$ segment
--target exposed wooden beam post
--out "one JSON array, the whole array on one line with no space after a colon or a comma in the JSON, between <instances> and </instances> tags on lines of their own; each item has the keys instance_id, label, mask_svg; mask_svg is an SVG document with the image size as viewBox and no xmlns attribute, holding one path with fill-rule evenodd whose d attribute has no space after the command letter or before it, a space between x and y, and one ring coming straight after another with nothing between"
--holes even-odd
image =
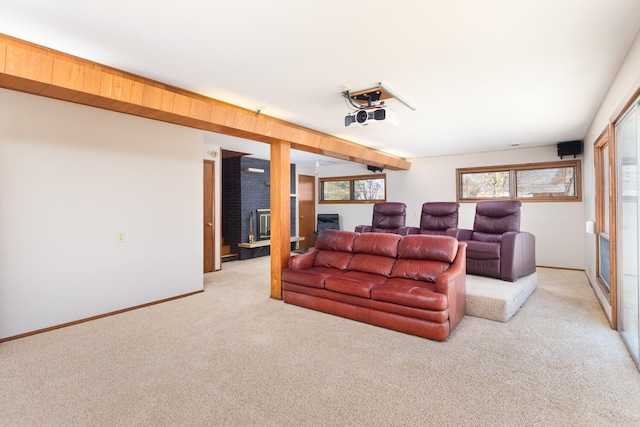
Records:
<instances>
[{"instance_id":1,"label":"exposed wooden beam post","mask_svg":"<svg viewBox=\"0 0 640 427\"><path fill-rule=\"evenodd\" d=\"M271 226L271 298L282 299L281 282L282 270L287 267L290 254L290 229L291 225L290 216L291 204L290 197L291 193L290 164L290 143L285 141L271 143L270 154L270 192Z\"/></svg>"},{"instance_id":2,"label":"exposed wooden beam post","mask_svg":"<svg viewBox=\"0 0 640 427\"><path fill-rule=\"evenodd\" d=\"M252 111L217 100L66 54L0 34L0 87L124 113L267 143L289 142L291 148L394 170L408 170L411 164L405 159L336 137L262 114L258 116Z\"/></svg>"}]
</instances>

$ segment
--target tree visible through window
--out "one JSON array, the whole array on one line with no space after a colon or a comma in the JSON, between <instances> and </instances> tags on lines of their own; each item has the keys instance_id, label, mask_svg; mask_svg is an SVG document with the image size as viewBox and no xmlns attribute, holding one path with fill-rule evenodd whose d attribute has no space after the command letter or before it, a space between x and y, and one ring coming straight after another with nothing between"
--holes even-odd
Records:
<instances>
[{"instance_id":1,"label":"tree visible through window","mask_svg":"<svg viewBox=\"0 0 640 427\"><path fill-rule=\"evenodd\" d=\"M320 203L356 203L360 202L365 203L384 201L386 200L386 175L382 174L374 177L368 176L339 177L323 178L319 178Z\"/></svg>"},{"instance_id":2,"label":"tree visible through window","mask_svg":"<svg viewBox=\"0 0 640 427\"><path fill-rule=\"evenodd\" d=\"M463 194L463 198L477 199L480 198L509 198L509 171L499 171L497 172L470 173L462 174L463 184L462 182Z\"/></svg>"},{"instance_id":3,"label":"tree visible through window","mask_svg":"<svg viewBox=\"0 0 640 427\"><path fill-rule=\"evenodd\" d=\"M557 162L474 168L457 169L458 192L457 201L477 201L487 199L519 199L525 201L581 201L580 164L579 160Z\"/></svg>"}]
</instances>

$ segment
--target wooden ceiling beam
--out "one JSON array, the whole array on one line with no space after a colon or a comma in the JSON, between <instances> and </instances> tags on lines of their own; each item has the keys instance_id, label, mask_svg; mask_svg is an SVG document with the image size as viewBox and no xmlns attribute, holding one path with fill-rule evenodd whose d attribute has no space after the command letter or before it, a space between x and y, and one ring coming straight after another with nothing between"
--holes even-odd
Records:
<instances>
[{"instance_id":1,"label":"wooden ceiling beam","mask_svg":"<svg viewBox=\"0 0 640 427\"><path fill-rule=\"evenodd\" d=\"M92 62L8 36L0 34L0 87L166 122L266 143L285 141L295 149L393 170L408 170L411 164L406 160L362 145L261 114L233 105Z\"/></svg>"}]
</instances>

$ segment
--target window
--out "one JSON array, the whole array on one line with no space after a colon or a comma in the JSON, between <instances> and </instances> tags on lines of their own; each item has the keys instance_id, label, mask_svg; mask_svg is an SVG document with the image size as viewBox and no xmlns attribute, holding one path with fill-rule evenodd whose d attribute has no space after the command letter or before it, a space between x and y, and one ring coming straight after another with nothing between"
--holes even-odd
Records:
<instances>
[{"instance_id":1,"label":"window","mask_svg":"<svg viewBox=\"0 0 640 427\"><path fill-rule=\"evenodd\" d=\"M319 193L320 191L319 203L368 203L386 201L386 175L382 174L374 177L368 176L333 177L329 178L319 178Z\"/></svg>"},{"instance_id":2,"label":"window","mask_svg":"<svg viewBox=\"0 0 640 427\"><path fill-rule=\"evenodd\" d=\"M581 201L581 169L579 160L564 161L544 163L457 169L457 202L472 202L490 199L518 199L524 201Z\"/></svg>"}]
</instances>

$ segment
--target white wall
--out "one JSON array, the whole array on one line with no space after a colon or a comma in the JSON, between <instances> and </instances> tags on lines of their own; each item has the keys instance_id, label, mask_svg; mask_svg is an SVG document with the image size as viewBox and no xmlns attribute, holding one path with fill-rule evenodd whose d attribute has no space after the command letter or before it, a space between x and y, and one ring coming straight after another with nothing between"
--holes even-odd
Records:
<instances>
[{"instance_id":1,"label":"white wall","mask_svg":"<svg viewBox=\"0 0 640 427\"><path fill-rule=\"evenodd\" d=\"M501 151L437 157L409 159L412 165L409 171L385 171L387 178L387 200L407 203L407 226L418 226L422 203L429 201L456 201L456 168L513 164L524 163L558 161L557 149L554 145L534 148L510 149ZM536 265L584 269L584 249L583 245L584 223L584 213L583 202L571 202L535 203L523 203L521 222L521 230L533 233L536 237ZM341 226L352 231L357 224L371 224L372 205L366 204L359 205L321 204L318 208L319 213L339 213L342 221ZM371 173L362 165L322 167L318 176L345 176ZM459 228L472 228L475 212L475 203L461 203L459 214Z\"/></svg>"},{"instance_id":2,"label":"white wall","mask_svg":"<svg viewBox=\"0 0 640 427\"><path fill-rule=\"evenodd\" d=\"M0 89L0 339L203 289L202 192L202 132L168 124L93 108ZM118 232L125 232L125 243L117 243Z\"/></svg>"},{"instance_id":3,"label":"white wall","mask_svg":"<svg viewBox=\"0 0 640 427\"><path fill-rule=\"evenodd\" d=\"M612 119L614 114L619 111L622 105L631 100L631 96L640 86L640 32L630 48L596 115L584 140L584 151L585 165L589 166L584 168L584 194L585 200L584 215L587 220L595 220L595 185L594 154L593 146L597 138L605 129ZM586 271L590 281L607 315L611 321L611 312L609 303L597 284L596 279L596 235L584 233L583 242L585 249L585 257Z\"/></svg>"}]
</instances>

